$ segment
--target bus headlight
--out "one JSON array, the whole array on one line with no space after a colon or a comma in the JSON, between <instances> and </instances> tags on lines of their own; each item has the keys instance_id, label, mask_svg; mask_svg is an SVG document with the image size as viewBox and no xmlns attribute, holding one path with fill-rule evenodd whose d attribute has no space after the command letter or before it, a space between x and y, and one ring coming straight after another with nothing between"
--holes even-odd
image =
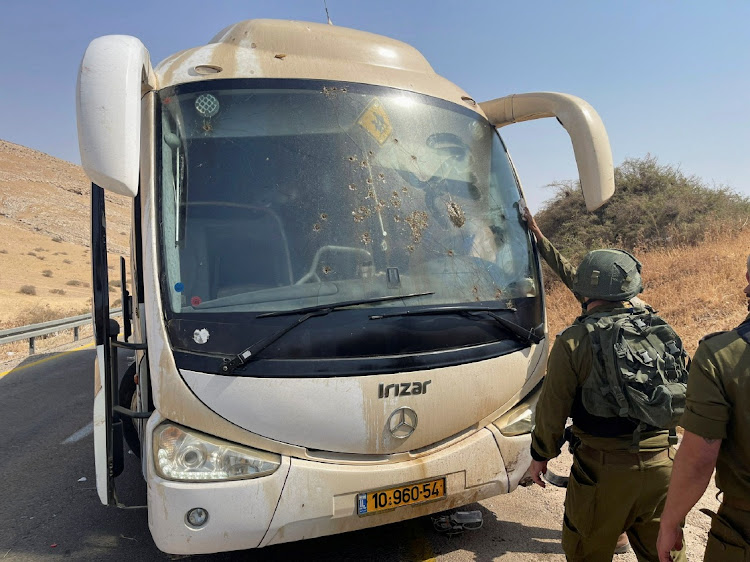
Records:
<instances>
[{"instance_id":1,"label":"bus headlight","mask_svg":"<svg viewBox=\"0 0 750 562\"><path fill-rule=\"evenodd\" d=\"M253 478L272 474L280 466L280 456L272 453L257 450L236 444L170 423L166 423L157 427L154 432L153 446L155 467L158 474L162 477L169 480L197 482L202 481L221 481Z\"/></svg>"},{"instance_id":2,"label":"bus headlight","mask_svg":"<svg viewBox=\"0 0 750 562\"><path fill-rule=\"evenodd\" d=\"M538 402L541 391L541 381L523 400L523 401L493 422L503 435L510 437L530 433L534 427L536 407Z\"/></svg>"}]
</instances>

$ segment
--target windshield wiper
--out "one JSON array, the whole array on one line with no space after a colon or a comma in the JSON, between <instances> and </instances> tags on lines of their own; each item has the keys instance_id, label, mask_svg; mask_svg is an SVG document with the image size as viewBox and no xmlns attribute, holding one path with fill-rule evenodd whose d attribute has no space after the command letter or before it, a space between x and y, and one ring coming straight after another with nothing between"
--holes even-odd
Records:
<instances>
[{"instance_id":1,"label":"windshield wiper","mask_svg":"<svg viewBox=\"0 0 750 562\"><path fill-rule=\"evenodd\" d=\"M466 316L475 316L481 312L485 312L495 320L508 331L526 343L538 344L542 338L544 327L543 323L531 329L525 328L501 316L497 313L508 313L515 314L516 309L504 307L473 306L467 305L448 305L446 306L436 306L398 312L388 313L380 315L371 315L369 319L374 320L392 317L416 315L427 315L458 314Z\"/></svg>"},{"instance_id":2,"label":"windshield wiper","mask_svg":"<svg viewBox=\"0 0 750 562\"><path fill-rule=\"evenodd\" d=\"M392 301L402 299L433 295L435 292L422 292L418 293L412 293L404 295L394 295L338 302L336 303L324 304L307 307L284 311L279 311L260 314L255 318L260 318L281 316L299 314L303 314L312 312L325 311L329 312L333 310L345 307L382 302Z\"/></svg>"},{"instance_id":3,"label":"windshield wiper","mask_svg":"<svg viewBox=\"0 0 750 562\"><path fill-rule=\"evenodd\" d=\"M255 318L261 318L299 314L304 314L293 323L265 339L259 341L237 355L231 360L227 359L222 366L222 372L229 374L239 367L256 358L259 353L284 335L310 318L326 315L335 310L351 306L390 301L431 295L435 292L422 292L403 295L396 295L377 297L319 305L286 311L279 311L260 314Z\"/></svg>"}]
</instances>

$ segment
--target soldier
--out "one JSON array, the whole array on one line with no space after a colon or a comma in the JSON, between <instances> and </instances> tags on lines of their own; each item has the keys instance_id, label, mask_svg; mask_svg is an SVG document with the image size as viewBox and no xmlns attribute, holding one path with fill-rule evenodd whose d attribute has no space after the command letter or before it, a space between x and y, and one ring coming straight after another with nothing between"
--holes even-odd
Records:
<instances>
[{"instance_id":1,"label":"soldier","mask_svg":"<svg viewBox=\"0 0 750 562\"><path fill-rule=\"evenodd\" d=\"M684 354L679 338L669 326L645 308L633 306L630 301L642 291L640 264L632 255L620 250L595 250L586 256L567 285L581 298L585 313L557 337L549 356L547 373L536 411L536 425L532 434L531 478L542 487L548 460L558 456L565 423L569 416L573 418L573 432L581 443L576 449L566 496L562 544L568 561L611 561L618 538L625 531L639 561L657 561L655 541L671 473L673 453L668 430L679 416L664 404L647 412L636 412L622 406L628 402L607 402L603 397L630 391L624 386L607 386L610 372L602 357L612 356L616 345L622 346L621 342L607 338L628 331L636 334L631 355L646 353L642 368L643 374L650 369L658 373L640 381L651 385L653 380L680 380L684 400ZM685 560L684 550L674 554L676 560ZM629 321L625 329L609 330L615 321L620 328ZM657 347L647 347L653 339L658 334ZM654 352L662 358L662 364L654 358ZM661 373L666 364L670 373Z\"/></svg>"},{"instance_id":2,"label":"soldier","mask_svg":"<svg viewBox=\"0 0 750 562\"><path fill-rule=\"evenodd\" d=\"M523 203L523 218L527 223L528 228L535 236L539 253L551 269L574 294L578 301L583 303L583 299L574 292L575 269L570 263L543 234L530 211ZM623 532L618 538L614 550L614 554L623 554L630 551L630 546L627 534ZM564 442L569 440L571 451L575 446L575 440L569 426L565 431ZM630 300L634 302L637 296ZM566 482L564 478L559 482ZM563 487L568 484L559 484Z\"/></svg>"},{"instance_id":3,"label":"soldier","mask_svg":"<svg viewBox=\"0 0 750 562\"><path fill-rule=\"evenodd\" d=\"M750 314L741 325L734 330L710 334L701 340L691 365L686 408L680 423L685 430L674 467L674 471L661 521L657 547L661 562L669 561L669 550L683 543L682 531L679 524L704 493L712 473L716 468L716 485L724 495L717 515L711 512L712 523L707 542L704 560L727 562L750 560ZM744 290L750 306L750 257L748 257L746 276L748 283Z\"/></svg>"}]
</instances>

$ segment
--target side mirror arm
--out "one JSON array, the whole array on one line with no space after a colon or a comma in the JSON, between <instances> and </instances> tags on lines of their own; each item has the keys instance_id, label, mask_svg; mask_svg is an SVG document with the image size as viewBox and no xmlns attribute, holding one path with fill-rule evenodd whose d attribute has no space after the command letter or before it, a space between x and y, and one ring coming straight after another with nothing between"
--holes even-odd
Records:
<instances>
[{"instance_id":1,"label":"side mirror arm","mask_svg":"<svg viewBox=\"0 0 750 562\"><path fill-rule=\"evenodd\" d=\"M499 128L514 123L542 118L555 117L567 131L572 142L585 202L588 210L593 211L605 203L614 193L614 175L612 154L606 130L600 117L591 105L581 98L566 94L549 92L516 94L480 103L481 107L491 124Z\"/></svg>"}]
</instances>

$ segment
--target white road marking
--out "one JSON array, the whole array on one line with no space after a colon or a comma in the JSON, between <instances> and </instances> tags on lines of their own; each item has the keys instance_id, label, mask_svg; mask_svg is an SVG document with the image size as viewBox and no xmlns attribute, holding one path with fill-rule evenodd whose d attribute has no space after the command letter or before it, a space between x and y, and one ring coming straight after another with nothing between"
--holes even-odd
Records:
<instances>
[{"instance_id":1,"label":"white road marking","mask_svg":"<svg viewBox=\"0 0 750 562\"><path fill-rule=\"evenodd\" d=\"M62 442L61 444L71 444L76 442L90 435L93 431L93 422L91 422L85 426L77 431Z\"/></svg>"}]
</instances>

